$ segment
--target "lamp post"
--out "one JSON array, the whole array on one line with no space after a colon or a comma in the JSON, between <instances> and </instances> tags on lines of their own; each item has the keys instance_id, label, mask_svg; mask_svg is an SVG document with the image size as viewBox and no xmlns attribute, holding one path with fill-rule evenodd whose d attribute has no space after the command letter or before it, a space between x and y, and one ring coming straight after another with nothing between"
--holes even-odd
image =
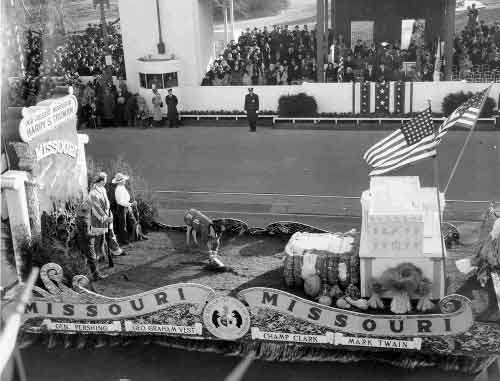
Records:
<instances>
[{"instance_id":1,"label":"lamp post","mask_svg":"<svg viewBox=\"0 0 500 381\"><path fill-rule=\"evenodd\" d=\"M235 39L235 29L234 10L234 0L230 0L230 26L231 28L230 39L233 40Z\"/></svg>"},{"instance_id":2,"label":"lamp post","mask_svg":"<svg viewBox=\"0 0 500 381\"><path fill-rule=\"evenodd\" d=\"M156 0L157 15L158 29L159 37L159 41L157 45L159 55L160 54L165 54L165 45L162 39L161 19L160 12L159 0Z\"/></svg>"},{"instance_id":3,"label":"lamp post","mask_svg":"<svg viewBox=\"0 0 500 381\"><path fill-rule=\"evenodd\" d=\"M316 59L317 63L317 82L325 82L325 70L324 66L328 48L328 12L329 0L317 0L316 34L316 45L317 55Z\"/></svg>"},{"instance_id":4,"label":"lamp post","mask_svg":"<svg viewBox=\"0 0 500 381\"><path fill-rule=\"evenodd\" d=\"M444 61L445 59L445 80L449 82L452 78L453 54L454 47L453 46L454 42L455 22L456 0L444 0L444 14L445 36Z\"/></svg>"}]
</instances>

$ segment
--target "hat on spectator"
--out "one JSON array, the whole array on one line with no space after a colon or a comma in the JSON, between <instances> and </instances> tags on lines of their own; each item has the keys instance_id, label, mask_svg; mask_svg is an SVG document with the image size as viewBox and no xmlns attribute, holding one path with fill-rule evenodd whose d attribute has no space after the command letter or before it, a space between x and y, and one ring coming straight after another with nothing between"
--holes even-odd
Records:
<instances>
[{"instance_id":1,"label":"hat on spectator","mask_svg":"<svg viewBox=\"0 0 500 381\"><path fill-rule=\"evenodd\" d=\"M113 179L112 180L112 184L116 184L123 183L129 179L129 176L125 175L121 173L117 173Z\"/></svg>"},{"instance_id":2,"label":"hat on spectator","mask_svg":"<svg viewBox=\"0 0 500 381\"><path fill-rule=\"evenodd\" d=\"M99 172L94 179L94 183L97 183L107 178L107 174L104 172Z\"/></svg>"}]
</instances>

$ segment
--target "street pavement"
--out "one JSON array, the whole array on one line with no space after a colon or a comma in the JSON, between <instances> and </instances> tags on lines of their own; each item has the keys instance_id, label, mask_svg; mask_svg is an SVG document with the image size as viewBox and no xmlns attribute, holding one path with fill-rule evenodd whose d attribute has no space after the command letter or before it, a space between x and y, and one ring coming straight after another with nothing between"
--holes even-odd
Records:
<instances>
[{"instance_id":1,"label":"street pavement","mask_svg":"<svg viewBox=\"0 0 500 381\"><path fill-rule=\"evenodd\" d=\"M254 226L262 226L278 220L295 220L330 230L338 231L352 225L358 225L361 208L359 197L369 186L369 169L362 160L363 153L373 143L387 135L388 131L275 130L270 128L260 128L257 134L250 134L244 126L237 125L220 127L184 127L177 129L160 128L147 130L120 128L85 131L90 137L86 155L97 161L108 161L122 157L155 193L155 197L159 201L160 221L170 224L182 224L182 215L187 208L196 207L216 217L229 217L242 219ZM500 132L481 131L474 133L447 193L446 221L478 221L490 200L500 201ZM462 131L453 131L446 136L439 150L439 166L441 190L447 181L452 167L467 134ZM427 160L393 174L398 175L419 175L424 186L433 185L432 160Z\"/></svg>"}]
</instances>

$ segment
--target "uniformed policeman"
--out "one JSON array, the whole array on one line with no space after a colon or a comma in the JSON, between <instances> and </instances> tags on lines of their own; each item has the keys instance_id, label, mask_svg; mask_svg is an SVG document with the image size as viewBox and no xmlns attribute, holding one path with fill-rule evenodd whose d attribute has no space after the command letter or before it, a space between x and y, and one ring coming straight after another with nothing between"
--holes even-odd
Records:
<instances>
[{"instance_id":1,"label":"uniformed policeman","mask_svg":"<svg viewBox=\"0 0 500 381\"><path fill-rule=\"evenodd\" d=\"M249 93L245 97L245 102L244 109L247 115L247 119L249 123L250 132L256 132L256 126L258 117L259 107L259 98L257 94L253 93L253 88L248 88Z\"/></svg>"}]
</instances>

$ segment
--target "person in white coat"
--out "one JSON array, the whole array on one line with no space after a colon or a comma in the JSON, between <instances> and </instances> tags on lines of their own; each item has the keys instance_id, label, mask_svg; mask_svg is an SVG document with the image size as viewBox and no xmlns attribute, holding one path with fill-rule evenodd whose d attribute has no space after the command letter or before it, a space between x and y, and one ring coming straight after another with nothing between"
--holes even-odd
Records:
<instances>
[{"instance_id":1,"label":"person in white coat","mask_svg":"<svg viewBox=\"0 0 500 381\"><path fill-rule=\"evenodd\" d=\"M112 180L112 182L115 186L114 194L116 205L116 213L115 217L116 221L116 233L118 237L118 241L123 245L129 244L131 240L135 240L134 237L137 225L137 221L132 209L137 205L137 201L132 201L130 194L125 186L129 176L118 172Z\"/></svg>"}]
</instances>

